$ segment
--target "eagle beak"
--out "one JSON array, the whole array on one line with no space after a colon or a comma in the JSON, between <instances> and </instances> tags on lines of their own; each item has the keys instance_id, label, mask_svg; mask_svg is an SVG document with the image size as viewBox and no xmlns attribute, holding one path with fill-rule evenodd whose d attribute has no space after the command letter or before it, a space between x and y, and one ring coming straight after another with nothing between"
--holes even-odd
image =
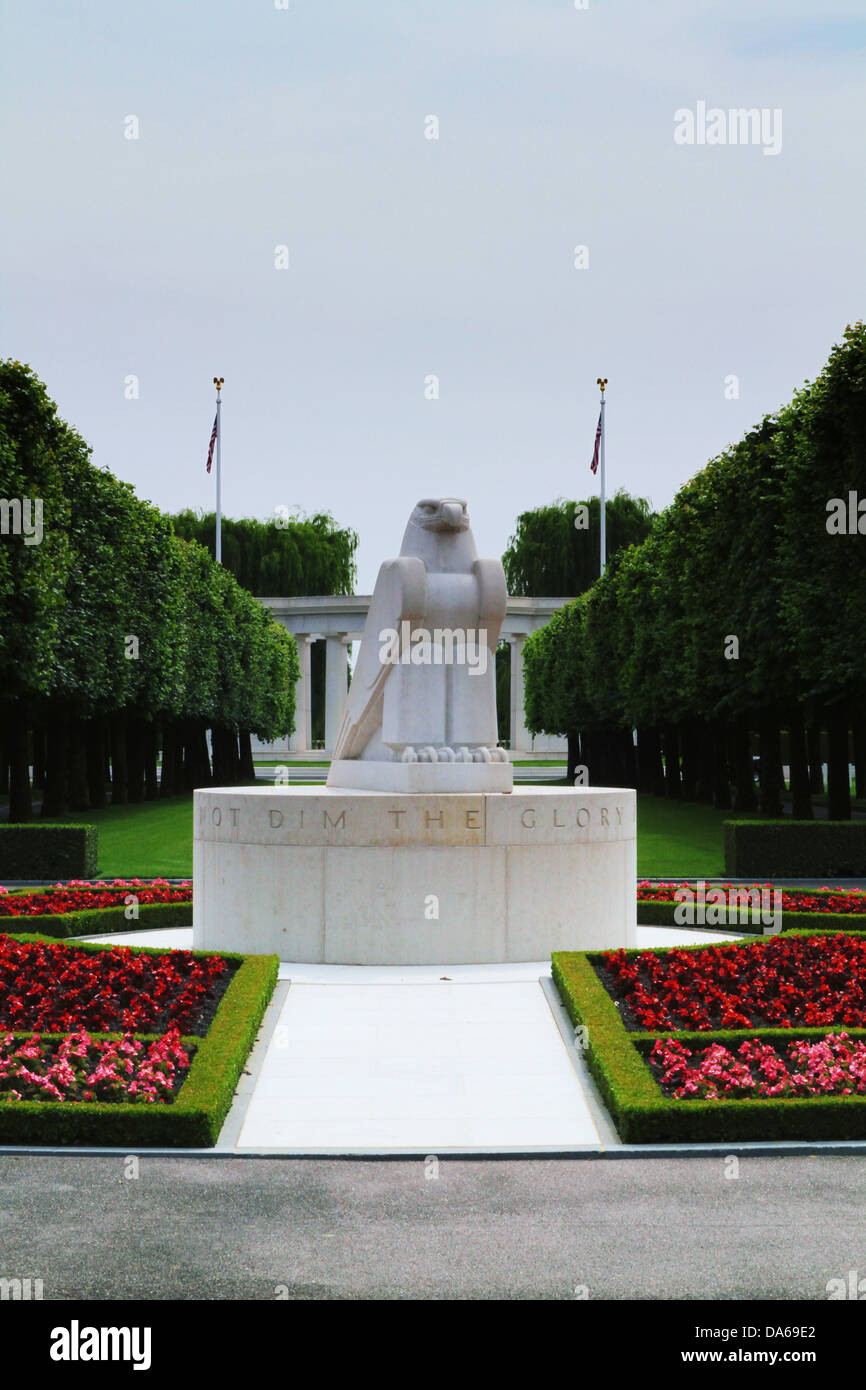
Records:
<instances>
[{"instance_id":1,"label":"eagle beak","mask_svg":"<svg viewBox=\"0 0 866 1390\"><path fill-rule=\"evenodd\" d=\"M442 508L442 516L447 528L455 530L459 529L462 523L463 515L463 507L458 503L449 502L444 504Z\"/></svg>"}]
</instances>

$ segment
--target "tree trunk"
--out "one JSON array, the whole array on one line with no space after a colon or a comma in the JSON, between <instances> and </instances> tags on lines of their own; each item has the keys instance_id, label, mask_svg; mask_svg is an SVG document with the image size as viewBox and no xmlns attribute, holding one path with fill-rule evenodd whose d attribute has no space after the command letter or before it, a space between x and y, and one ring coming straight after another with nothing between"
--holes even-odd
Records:
<instances>
[{"instance_id":1,"label":"tree trunk","mask_svg":"<svg viewBox=\"0 0 866 1390\"><path fill-rule=\"evenodd\" d=\"M665 780L665 796L672 799L680 799L681 793L680 752L678 728L675 724L667 724L664 730Z\"/></svg>"},{"instance_id":2,"label":"tree trunk","mask_svg":"<svg viewBox=\"0 0 866 1390\"><path fill-rule=\"evenodd\" d=\"M782 790L783 786L781 755L781 735L778 718L775 710L770 709L762 712L759 726L760 778L760 810L767 817L780 818L783 814Z\"/></svg>"},{"instance_id":3,"label":"tree trunk","mask_svg":"<svg viewBox=\"0 0 866 1390\"><path fill-rule=\"evenodd\" d=\"M68 734L66 716L58 713L46 727L46 775L41 814L43 819L51 819L64 815L68 810L68 779L67 772Z\"/></svg>"},{"instance_id":4,"label":"tree trunk","mask_svg":"<svg viewBox=\"0 0 866 1390\"><path fill-rule=\"evenodd\" d=\"M567 735L567 757L566 784L573 785L577 776L577 769L582 765L581 754L581 739L578 731L569 731Z\"/></svg>"},{"instance_id":5,"label":"tree trunk","mask_svg":"<svg viewBox=\"0 0 866 1390\"><path fill-rule=\"evenodd\" d=\"M848 713L844 703L840 702L826 709L828 742L828 820L849 820L851 816L851 802L849 764Z\"/></svg>"},{"instance_id":6,"label":"tree trunk","mask_svg":"<svg viewBox=\"0 0 866 1390\"><path fill-rule=\"evenodd\" d=\"M145 800L151 801L157 799L159 794L159 788L157 768L157 732L155 724L151 721L145 721L142 732L142 741L144 768L145 788L144 792Z\"/></svg>"},{"instance_id":7,"label":"tree trunk","mask_svg":"<svg viewBox=\"0 0 866 1390\"><path fill-rule=\"evenodd\" d=\"M861 707L854 710L852 721L855 771L856 795L858 800L866 800L866 711Z\"/></svg>"},{"instance_id":8,"label":"tree trunk","mask_svg":"<svg viewBox=\"0 0 866 1390\"><path fill-rule=\"evenodd\" d=\"M85 811L90 809L90 800L87 773L87 756L85 738L85 722L79 718L73 718L69 723L68 746L68 784L69 806L72 811Z\"/></svg>"},{"instance_id":9,"label":"tree trunk","mask_svg":"<svg viewBox=\"0 0 866 1390\"><path fill-rule=\"evenodd\" d=\"M141 804L144 794L144 738L143 721L135 716L128 716L126 724L127 773L127 796L129 804Z\"/></svg>"},{"instance_id":10,"label":"tree trunk","mask_svg":"<svg viewBox=\"0 0 866 1390\"><path fill-rule=\"evenodd\" d=\"M712 769L713 785L713 804L716 809L727 810L731 808L731 782L728 757L729 731L725 721L717 717L712 723L713 747L713 765Z\"/></svg>"},{"instance_id":11,"label":"tree trunk","mask_svg":"<svg viewBox=\"0 0 866 1390\"><path fill-rule=\"evenodd\" d=\"M709 804L713 802L714 769L715 755L715 729L711 723L703 719L695 722L695 737L694 758L696 778L695 800Z\"/></svg>"},{"instance_id":12,"label":"tree trunk","mask_svg":"<svg viewBox=\"0 0 866 1390\"><path fill-rule=\"evenodd\" d=\"M251 737L249 731L241 730L239 734L239 751L240 755L239 776L242 781L255 781L256 774L251 745Z\"/></svg>"},{"instance_id":13,"label":"tree trunk","mask_svg":"<svg viewBox=\"0 0 866 1390\"><path fill-rule=\"evenodd\" d=\"M605 747L605 765L607 770L604 780L607 785L617 786L622 784L624 776L620 732L615 726L608 726L605 731L604 741Z\"/></svg>"},{"instance_id":14,"label":"tree trunk","mask_svg":"<svg viewBox=\"0 0 866 1390\"><path fill-rule=\"evenodd\" d=\"M808 820L814 819L810 787L809 763L807 753L805 724L802 706L798 704L792 708L788 722L790 769L790 782L792 801L792 814L795 819Z\"/></svg>"},{"instance_id":15,"label":"tree trunk","mask_svg":"<svg viewBox=\"0 0 866 1390\"><path fill-rule=\"evenodd\" d=\"M735 720L732 739L733 745L735 791L734 807L738 815L754 811L757 807L754 773L752 758L749 720L747 715L739 714Z\"/></svg>"},{"instance_id":16,"label":"tree trunk","mask_svg":"<svg viewBox=\"0 0 866 1390\"><path fill-rule=\"evenodd\" d=\"M13 707L6 725L6 750L9 760L9 822L26 822L33 819L33 814L28 756L28 745L26 720L20 708Z\"/></svg>"},{"instance_id":17,"label":"tree trunk","mask_svg":"<svg viewBox=\"0 0 866 1390\"><path fill-rule=\"evenodd\" d=\"M637 790L638 780L637 748L635 742L635 732L631 727L621 730L621 743L626 781L625 786Z\"/></svg>"},{"instance_id":18,"label":"tree trunk","mask_svg":"<svg viewBox=\"0 0 866 1390\"><path fill-rule=\"evenodd\" d=\"M186 731L185 784L188 790L213 784L207 744L207 730L205 725L199 721L193 720L188 723Z\"/></svg>"},{"instance_id":19,"label":"tree trunk","mask_svg":"<svg viewBox=\"0 0 866 1390\"><path fill-rule=\"evenodd\" d=\"M663 790L663 771L661 765L661 754L657 728L650 726L644 726L638 729L637 761L638 769L638 790L647 794L657 794L660 782Z\"/></svg>"},{"instance_id":20,"label":"tree trunk","mask_svg":"<svg viewBox=\"0 0 866 1390\"><path fill-rule=\"evenodd\" d=\"M221 786L226 784L227 779L225 765L225 751L224 730L220 727L213 726L211 730L212 764L212 772L215 785Z\"/></svg>"},{"instance_id":21,"label":"tree trunk","mask_svg":"<svg viewBox=\"0 0 866 1390\"><path fill-rule=\"evenodd\" d=\"M682 773L681 794L684 800L692 801L696 800L697 784L697 746L695 732L695 722L691 719L685 719L680 725L680 740Z\"/></svg>"},{"instance_id":22,"label":"tree trunk","mask_svg":"<svg viewBox=\"0 0 866 1390\"><path fill-rule=\"evenodd\" d=\"M812 795L823 795L825 791L823 768L822 747L821 734L822 730L821 721L809 723L807 730L807 744L809 768L810 788Z\"/></svg>"},{"instance_id":23,"label":"tree trunk","mask_svg":"<svg viewBox=\"0 0 866 1390\"><path fill-rule=\"evenodd\" d=\"M93 809L100 809L106 806L106 777L105 724L102 716L89 720L85 733L87 778L90 804Z\"/></svg>"},{"instance_id":24,"label":"tree trunk","mask_svg":"<svg viewBox=\"0 0 866 1390\"><path fill-rule=\"evenodd\" d=\"M182 784L184 791L192 791L195 785L195 776L193 764L193 721L184 721L182 728L183 770Z\"/></svg>"},{"instance_id":25,"label":"tree trunk","mask_svg":"<svg viewBox=\"0 0 866 1390\"><path fill-rule=\"evenodd\" d=\"M162 726L162 757L159 795L161 799L170 797L175 794L176 753L177 743L177 731L175 723L170 720L164 720Z\"/></svg>"},{"instance_id":26,"label":"tree trunk","mask_svg":"<svg viewBox=\"0 0 866 1390\"><path fill-rule=\"evenodd\" d=\"M238 781L239 771L238 749L237 738L233 730L223 727L213 727L212 732L213 758L213 778L216 785L233 785Z\"/></svg>"},{"instance_id":27,"label":"tree trunk","mask_svg":"<svg viewBox=\"0 0 866 1390\"><path fill-rule=\"evenodd\" d=\"M173 760L174 764L173 781L174 795L180 795L184 789L184 769L185 747L180 725L172 723L172 729L175 742Z\"/></svg>"},{"instance_id":28,"label":"tree trunk","mask_svg":"<svg viewBox=\"0 0 866 1390\"><path fill-rule=\"evenodd\" d=\"M45 732L41 725L33 728L31 733L33 756L33 787L44 791L46 771L46 743Z\"/></svg>"},{"instance_id":29,"label":"tree trunk","mask_svg":"<svg viewBox=\"0 0 866 1390\"><path fill-rule=\"evenodd\" d=\"M128 801L127 768L126 715L120 712L111 719L111 767L112 805L125 805Z\"/></svg>"},{"instance_id":30,"label":"tree trunk","mask_svg":"<svg viewBox=\"0 0 866 1390\"><path fill-rule=\"evenodd\" d=\"M611 786L620 784L623 776L622 772L618 730L612 726L606 725L598 734L595 745L601 754L598 775L599 784Z\"/></svg>"}]
</instances>

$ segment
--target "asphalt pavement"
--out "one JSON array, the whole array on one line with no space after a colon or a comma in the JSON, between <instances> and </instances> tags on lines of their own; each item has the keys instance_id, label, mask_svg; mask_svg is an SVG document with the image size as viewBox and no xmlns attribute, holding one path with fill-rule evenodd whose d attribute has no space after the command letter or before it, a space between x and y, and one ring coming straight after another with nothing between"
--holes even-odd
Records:
<instances>
[{"instance_id":1,"label":"asphalt pavement","mask_svg":"<svg viewBox=\"0 0 866 1390\"><path fill-rule=\"evenodd\" d=\"M154 1158L112 1157L0 1156L0 1278L42 1279L44 1300L508 1299L827 1300L827 1281L866 1275L866 1212L863 1159L851 1157L636 1159L481 1161L435 1159L404 1161Z\"/></svg>"}]
</instances>

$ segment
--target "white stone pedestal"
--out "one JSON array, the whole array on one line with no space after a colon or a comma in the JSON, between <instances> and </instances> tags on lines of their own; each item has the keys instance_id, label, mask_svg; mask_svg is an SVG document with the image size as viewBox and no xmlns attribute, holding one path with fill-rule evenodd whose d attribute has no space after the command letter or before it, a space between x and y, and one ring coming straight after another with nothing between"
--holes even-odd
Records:
<instances>
[{"instance_id":1,"label":"white stone pedestal","mask_svg":"<svg viewBox=\"0 0 866 1390\"><path fill-rule=\"evenodd\" d=\"M194 798L194 947L272 953L290 962L383 965L483 963L544 960L556 949L611 948L636 944L636 804L633 790L589 788L518 788L510 793L407 794L309 786L199 790Z\"/></svg>"},{"instance_id":2,"label":"white stone pedestal","mask_svg":"<svg viewBox=\"0 0 866 1390\"><path fill-rule=\"evenodd\" d=\"M440 793L471 792L482 795L489 792L510 793L513 787L513 768L511 762L416 762L412 763L337 759L332 761L328 776L328 786L335 789L370 790L379 792L436 794Z\"/></svg>"}]
</instances>

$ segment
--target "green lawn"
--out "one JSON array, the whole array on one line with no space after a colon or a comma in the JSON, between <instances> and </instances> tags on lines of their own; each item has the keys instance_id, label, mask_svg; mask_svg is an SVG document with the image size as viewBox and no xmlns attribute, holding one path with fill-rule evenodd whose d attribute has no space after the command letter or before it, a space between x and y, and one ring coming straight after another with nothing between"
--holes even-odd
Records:
<instances>
[{"instance_id":1,"label":"green lawn","mask_svg":"<svg viewBox=\"0 0 866 1390\"><path fill-rule=\"evenodd\" d=\"M719 811L703 803L681 803L641 794L638 798L638 828L637 869L639 878L710 878L724 875L724 820L732 818L733 812Z\"/></svg>"},{"instance_id":2,"label":"green lawn","mask_svg":"<svg viewBox=\"0 0 866 1390\"><path fill-rule=\"evenodd\" d=\"M300 761L295 759L288 761L281 761L279 757L262 758L258 757L253 760L255 768L271 768L279 766L300 767L330 767L330 759Z\"/></svg>"},{"instance_id":3,"label":"green lawn","mask_svg":"<svg viewBox=\"0 0 866 1390\"><path fill-rule=\"evenodd\" d=\"M70 821L96 823L99 827L99 875L105 877L171 877L192 876L192 796L187 796L166 800L68 815ZM724 874L722 824L727 814L701 804L671 802L649 796L640 796L638 806L638 877L718 877Z\"/></svg>"},{"instance_id":4,"label":"green lawn","mask_svg":"<svg viewBox=\"0 0 866 1390\"><path fill-rule=\"evenodd\" d=\"M193 810L191 794L180 797L125 806L108 807L103 810L68 814L63 820L96 824L99 828L98 873L100 877L192 877Z\"/></svg>"}]
</instances>

